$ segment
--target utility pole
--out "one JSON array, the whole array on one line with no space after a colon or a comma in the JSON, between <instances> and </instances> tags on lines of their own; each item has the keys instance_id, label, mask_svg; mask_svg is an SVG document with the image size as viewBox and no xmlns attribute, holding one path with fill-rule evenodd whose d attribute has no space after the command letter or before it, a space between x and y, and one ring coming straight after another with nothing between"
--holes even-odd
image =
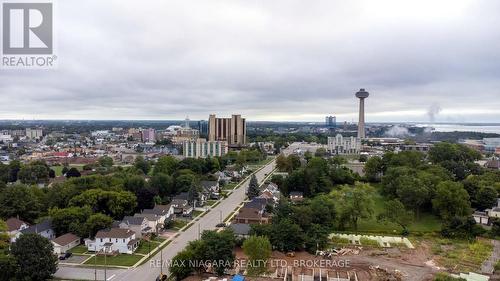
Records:
<instances>
[{"instance_id":1,"label":"utility pole","mask_svg":"<svg viewBox=\"0 0 500 281\"><path fill-rule=\"evenodd\" d=\"M202 223L198 223L198 239L200 239L200 224Z\"/></svg>"},{"instance_id":2,"label":"utility pole","mask_svg":"<svg viewBox=\"0 0 500 281\"><path fill-rule=\"evenodd\" d=\"M105 247L104 258L105 263L104 268L104 281L107 281L107 247Z\"/></svg>"},{"instance_id":3,"label":"utility pole","mask_svg":"<svg viewBox=\"0 0 500 281\"><path fill-rule=\"evenodd\" d=\"M97 251L96 247L97 248L95 244L94 245L94 261L95 277L95 281L97 281ZM94 240L97 242L97 239Z\"/></svg>"},{"instance_id":4,"label":"utility pole","mask_svg":"<svg viewBox=\"0 0 500 281\"><path fill-rule=\"evenodd\" d=\"M223 220L222 222L222 210L219 210L220 214L220 222L222 225Z\"/></svg>"}]
</instances>

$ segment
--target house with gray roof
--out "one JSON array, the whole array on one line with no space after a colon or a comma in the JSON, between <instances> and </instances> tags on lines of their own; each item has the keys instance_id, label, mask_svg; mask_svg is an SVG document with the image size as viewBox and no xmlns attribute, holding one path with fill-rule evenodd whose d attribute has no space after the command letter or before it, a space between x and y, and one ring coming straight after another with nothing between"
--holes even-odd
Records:
<instances>
[{"instance_id":1,"label":"house with gray roof","mask_svg":"<svg viewBox=\"0 0 500 281\"><path fill-rule=\"evenodd\" d=\"M135 232L137 238L141 238L144 234L155 232L156 230L150 227L148 221L145 217L125 216L120 223L119 226L120 229L127 229L131 230Z\"/></svg>"}]
</instances>

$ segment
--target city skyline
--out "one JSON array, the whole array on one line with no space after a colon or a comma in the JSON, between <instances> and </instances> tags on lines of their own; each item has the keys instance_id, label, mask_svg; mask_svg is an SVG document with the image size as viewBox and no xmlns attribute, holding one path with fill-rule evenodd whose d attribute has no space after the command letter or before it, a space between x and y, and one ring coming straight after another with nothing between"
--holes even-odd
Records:
<instances>
[{"instance_id":1,"label":"city skyline","mask_svg":"<svg viewBox=\"0 0 500 281\"><path fill-rule=\"evenodd\" d=\"M358 108L352 93L361 88L369 89L372 96L366 103L366 122L498 122L500 118L498 97L500 85L496 77L500 71L496 46L500 44L497 30L490 28L499 22L500 4L492 1L418 1L402 4L397 1L386 0L375 3L367 1L264 4L233 1L219 4L168 1L147 5L127 5L116 2L89 1L82 4L59 2L55 11L54 24L59 61L57 69L41 70L0 70L0 90L4 107L0 108L0 119L143 120L181 119L188 113L193 120L204 119L213 111L225 116L237 112L254 121L321 121L325 115L335 115L339 121L356 121Z\"/></svg>"}]
</instances>

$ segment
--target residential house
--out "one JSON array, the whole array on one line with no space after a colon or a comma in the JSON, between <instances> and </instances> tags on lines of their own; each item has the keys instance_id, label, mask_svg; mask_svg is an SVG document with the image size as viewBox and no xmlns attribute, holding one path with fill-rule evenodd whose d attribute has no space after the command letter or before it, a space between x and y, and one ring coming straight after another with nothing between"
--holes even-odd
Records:
<instances>
[{"instance_id":1,"label":"residential house","mask_svg":"<svg viewBox=\"0 0 500 281\"><path fill-rule=\"evenodd\" d=\"M239 212L235 217L233 221L234 223L253 224L265 224L269 223L269 218L267 214L266 213L262 213L257 210L253 208L246 208L244 207L239 210Z\"/></svg>"},{"instance_id":2,"label":"residential house","mask_svg":"<svg viewBox=\"0 0 500 281\"><path fill-rule=\"evenodd\" d=\"M5 221L5 222L7 226L7 232L10 238L10 243L15 242L16 239L19 235L20 231L21 231L29 227L29 224L19 219L15 218L10 218Z\"/></svg>"},{"instance_id":3,"label":"residential house","mask_svg":"<svg viewBox=\"0 0 500 281\"><path fill-rule=\"evenodd\" d=\"M124 229L129 229L135 232L137 238L141 238L144 234L150 233L156 231L156 230L150 227L147 219L143 217L125 216L122 220L119 225L119 228Z\"/></svg>"},{"instance_id":4,"label":"residential house","mask_svg":"<svg viewBox=\"0 0 500 281\"><path fill-rule=\"evenodd\" d=\"M263 185L261 194L257 197L260 198L265 198L265 199L273 201L275 206L279 201L281 196L281 193L277 185L271 182L272 183L267 183Z\"/></svg>"},{"instance_id":5,"label":"residential house","mask_svg":"<svg viewBox=\"0 0 500 281\"><path fill-rule=\"evenodd\" d=\"M32 233L38 234L50 240L54 239L55 237L55 232L52 227L51 220L47 219L39 223L28 227L20 231L21 232L17 235L21 234L25 234Z\"/></svg>"},{"instance_id":6,"label":"residential house","mask_svg":"<svg viewBox=\"0 0 500 281\"><path fill-rule=\"evenodd\" d=\"M476 211L473 213L473 217L477 224L488 225L489 221L489 218L487 213L485 212Z\"/></svg>"},{"instance_id":7,"label":"residential house","mask_svg":"<svg viewBox=\"0 0 500 281\"><path fill-rule=\"evenodd\" d=\"M54 253L57 254L63 254L80 244L80 237L77 236L71 233L68 233L58 237L51 241L54 247Z\"/></svg>"},{"instance_id":8,"label":"residential house","mask_svg":"<svg viewBox=\"0 0 500 281\"><path fill-rule=\"evenodd\" d=\"M495 206L490 209L486 209L485 211L491 219L492 218L500 218L500 199L497 199L497 206Z\"/></svg>"},{"instance_id":9,"label":"residential house","mask_svg":"<svg viewBox=\"0 0 500 281\"><path fill-rule=\"evenodd\" d=\"M217 181L201 181L200 184L202 188L202 192L207 198L214 199L219 199L220 195L220 191L219 182Z\"/></svg>"},{"instance_id":10,"label":"residential house","mask_svg":"<svg viewBox=\"0 0 500 281\"><path fill-rule=\"evenodd\" d=\"M295 191L291 191L289 196L290 200L295 203L298 202L299 202L303 201L304 197L302 192Z\"/></svg>"},{"instance_id":11,"label":"residential house","mask_svg":"<svg viewBox=\"0 0 500 281\"><path fill-rule=\"evenodd\" d=\"M174 198L171 202L171 207L172 205L173 209L175 215L184 216L191 216L193 209L193 208L190 204L189 206L188 200L184 199Z\"/></svg>"},{"instance_id":12,"label":"residential house","mask_svg":"<svg viewBox=\"0 0 500 281\"><path fill-rule=\"evenodd\" d=\"M226 174L226 173L222 171L219 171L214 174L217 179L218 182L224 184L226 184L230 182L231 181L231 177Z\"/></svg>"},{"instance_id":13,"label":"residential house","mask_svg":"<svg viewBox=\"0 0 500 281\"><path fill-rule=\"evenodd\" d=\"M165 224L172 220L174 213L174 207L170 204L168 205L157 205L152 209L145 209L139 214L133 215L137 217L143 216L148 220L149 226L153 229L160 229L164 228Z\"/></svg>"},{"instance_id":14,"label":"residential house","mask_svg":"<svg viewBox=\"0 0 500 281\"><path fill-rule=\"evenodd\" d=\"M484 166L489 169L496 170L500 170L500 160L498 159L494 159L492 160L488 160Z\"/></svg>"},{"instance_id":15,"label":"residential house","mask_svg":"<svg viewBox=\"0 0 500 281\"><path fill-rule=\"evenodd\" d=\"M115 228L110 229L102 230L97 233L94 240L86 239L85 244L87 247L88 251L110 253L116 252L126 254L132 254L136 250L140 243L140 239L136 237L135 231L129 229Z\"/></svg>"}]
</instances>

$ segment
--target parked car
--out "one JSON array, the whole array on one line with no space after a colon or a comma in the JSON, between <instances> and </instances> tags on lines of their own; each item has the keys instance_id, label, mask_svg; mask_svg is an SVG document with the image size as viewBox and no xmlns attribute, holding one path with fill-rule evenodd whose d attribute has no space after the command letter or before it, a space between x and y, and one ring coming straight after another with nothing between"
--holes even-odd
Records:
<instances>
[{"instance_id":1,"label":"parked car","mask_svg":"<svg viewBox=\"0 0 500 281\"><path fill-rule=\"evenodd\" d=\"M59 257L59 260L64 260L72 256L72 253L68 252L63 254L62 253Z\"/></svg>"},{"instance_id":2,"label":"parked car","mask_svg":"<svg viewBox=\"0 0 500 281\"><path fill-rule=\"evenodd\" d=\"M226 224L224 223L219 223L215 226L219 228L222 227L226 227Z\"/></svg>"}]
</instances>

